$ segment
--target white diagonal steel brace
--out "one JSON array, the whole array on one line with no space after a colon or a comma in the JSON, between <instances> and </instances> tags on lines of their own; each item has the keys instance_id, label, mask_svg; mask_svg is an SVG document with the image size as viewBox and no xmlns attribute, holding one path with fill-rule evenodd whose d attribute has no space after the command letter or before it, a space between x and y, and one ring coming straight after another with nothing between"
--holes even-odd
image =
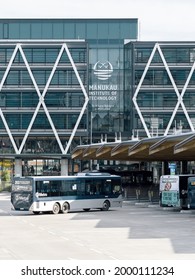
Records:
<instances>
[{"instance_id":1,"label":"white diagonal steel brace","mask_svg":"<svg viewBox=\"0 0 195 280\"><path fill-rule=\"evenodd\" d=\"M20 51L25 64L32 81L35 87L37 93L39 97L39 101L36 108L32 118L30 122L24 137L22 142L20 146L19 152L21 153L27 138L29 134L31 129L39 110L41 105L42 105L52 128L54 134L62 152L63 154L63 147L55 128L52 121L48 111L45 105L44 101L44 97L48 88L50 82L52 78L60 59L62 55L64 49L63 46L62 46L55 63L53 67L46 85L42 95L41 94L40 92L37 84L31 70L25 55L21 47L20 46Z\"/></svg>"},{"instance_id":2,"label":"white diagonal steel brace","mask_svg":"<svg viewBox=\"0 0 195 280\"><path fill-rule=\"evenodd\" d=\"M193 64L185 84L182 90L181 94L180 94L172 75L168 65L161 49L161 45L157 44L155 45L158 50L160 56L162 60L165 67L167 73L169 77L176 94L178 99L175 107L166 129L164 135L167 135L171 125L174 119L180 105L181 104L183 111L189 124L192 131L194 131L194 128L192 123L185 106L183 102L183 97L185 93L190 80L195 68L195 64ZM149 67L152 60L153 59L149 59L150 61L146 66L143 74L140 80L140 82L137 88L137 91L133 99L134 103L139 115L141 120L143 124L145 123L144 118L143 119L140 109L139 111L139 107L136 101L137 93L138 95L139 91ZM150 58L153 58L152 53ZM146 125L143 127L146 128Z\"/></svg>"},{"instance_id":3,"label":"white diagonal steel brace","mask_svg":"<svg viewBox=\"0 0 195 280\"><path fill-rule=\"evenodd\" d=\"M41 103L41 94L40 92L37 84L31 70L25 55L23 51L21 45L19 49L24 62L30 77L32 81L38 96L39 96L39 101L35 110L32 118L29 124L25 134L22 141L19 150L20 155L22 151L25 144L27 138L29 134L35 119L38 113Z\"/></svg>"},{"instance_id":4,"label":"white diagonal steel brace","mask_svg":"<svg viewBox=\"0 0 195 280\"><path fill-rule=\"evenodd\" d=\"M174 109L171 117L168 124L166 129L164 133L164 135L167 135L171 125L174 119L179 106L181 102L181 96L177 87L171 73L167 63L161 49L159 45L158 44L158 49L159 53L164 65L168 75L172 84L178 99L177 103Z\"/></svg>"},{"instance_id":5,"label":"white diagonal steel brace","mask_svg":"<svg viewBox=\"0 0 195 280\"><path fill-rule=\"evenodd\" d=\"M88 101L88 96L85 90L85 88L83 84L77 71L76 67L66 44L63 44L51 72L43 92L41 96L41 94L38 87L31 70L22 48L20 48L20 51L28 71L36 90L39 97L39 102L34 113L30 123L27 130L20 147L20 153L21 153L25 143L39 110L41 105L43 106L45 112L54 134L61 150L62 154L67 154L69 148L76 131L77 128L86 108ZM85 102L82 109L72 133L70 137L67 145L65 151L59 137L52 120L50 116L49 112L44 102L44 98L47 92L49 86L57 67L64 50L66 51L72 66L80 85L82 90L85 97Z\"/></svg>"},{"instance_id":6,"label":"white diagonal steel brace","mask_svg":"<svg viewBox=\"0 0 195 280\"><path fill-rule=\"evenodd\" d=\"M147 63L140 80L133 97L132 99L138 114L142 123L146 133L149 139L151 136L146 124L141 112L141 111L137 103L137 96L141 87L147 72L151 63L157 48L158 44L156 43L152 51Z\"/></svg>"},{"instance_id":7,"label":"white diagonal steel brace","mask_svg":"<svg viewBox=\"0 0 195 280\"><path fill-rule=\"evenodd\" d=\"M194 127L189 116L189 115L183 102L183 97L186 91L189 84L191 78L194 72L195 68L195 62L194 62L191 69L186 81L181 93L181 105L183 109L185 115L192 131L194 131Z\"/></svg>"},{"instance_id":8,"label":"white diagonal steel brace","mask_svg":"<svg viewBox=\"0 0 195 280\"><path fill-rule=\"evenodd\" d=\"M61 151L64 155L64 149L60 139L57 132L50 115L48 110L45 104L44 99L45 96L54 74L56 70L60 60L64 51L64 44L63 44L58 55L51 72L50 75L48 79L45 87L42 94L42 105L46 114L47 117L52 129L57 141Z\"/></svg>"},{"instance_id":9,"label":"white diagonal steel brace","mask_svg":"<svg viewBox=\"0 0 195 280\"><path fill-rule=\"evenodd\" d=\"M10 69L15 57L19 47L19 44L17 44L13 52L7 67L5 72L2 78L0 85L0 90L1 92L4 83L9 73ZM9 137L14 149L16 154L19 154L19 151L17 147L14 139L8 125L1 108L0 109L0 115L2 119L4 125Z\"/></svg>"},{"instance_id":10,"label":"white diagonal steel brace","mask_svg":"<svg viewBox=\"0 0 195 280\"><path fill-rule=\"evenodd\" d=\"M64 154L67 154L72 141L82 117L86 109L89 99L88 95L80 77L75 64L70 53L68 48L66 44L64 44L65 49L72 66L79 83L85 98L85 101L82 108L78 118L72 132L68 142L65 149Z\"/></svg>"}]
</instances>

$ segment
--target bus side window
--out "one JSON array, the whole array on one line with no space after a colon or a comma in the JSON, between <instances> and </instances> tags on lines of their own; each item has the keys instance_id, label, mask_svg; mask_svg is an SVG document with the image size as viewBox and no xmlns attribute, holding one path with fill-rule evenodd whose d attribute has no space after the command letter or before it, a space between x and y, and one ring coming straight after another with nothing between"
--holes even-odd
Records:
<instances>
[{"instance_id":1,"label":"bus side window","mask_svg":"<svg viewBox=\"0 0 195 280\"><path fill-rule=\"evenodd\" d=\"M48 194L49 190L48 189L48 184L44 183L44 181L36 181L36 193L44 193Z\"/></svg>"},{"instance_id":2,"label":"bus side window","mask_svg":"<svg viewBox=\"0 0 195 280\"><path fill-rule=\"evenodd\" d=\"M48 197L50 193L50 187L49 183L40 182L42 183L42 187L41 192L43 193L47 193Z\"/></svg>"},{"instance_id":3,"label":"bus side window","mask_svg":"<svg viewBox=\"0 0 195 280\"><path fill-rule=\"evenodd\" d=\"M78 186L76 182L73 181L71 186L70 193L72 195L77 195Z\"/></svg>"},{"instance_id":4,"label":"bus side window","mask_svg":"<svg viewBox=\"0 0 195 280\"><path fill-rule=\"evenodd\" d=\"M120 192L120 185L113 184L115 185L112 186L112 190L113 194L119 194Z\"/></svg>"},{"instance_id":5,"label":"bus side window","mask_svg":"<svg viewBox=\"0 0 195 280\"><path fill-rule=\"evenodd\" d=\"M36 181L36 186L35 193L41 193L41 183L40 185L41 182L40 181Z\"/></svg>"},{"instance_id":6,"label":"bus side window","mask_svg":"<svg viewBox=\"0 0 195 280\"><path fill-rule=\"evenodd\" d=\"M63 186L62 189L63 195L67 196L76 195L77 193L77 182L73 180L67 180L63 182Z\"/></svg>"},{"instance_id":7,"label":"bus side window","mask_svg":"<svg viewBox=\"0 0 195 280\"><path fill-rule=\"evenodd\" d=\"M90 193L90 184L86 184L86 190L85 191L86 195L89 195Z\"/></svg>"},{"instance_id":8,"label":"bus side window","mask_svg":"<svg viewBox=\"0 0 195 280\"><path fill-rule=\"evenodd\" d=\"M63 179L61 186L60 192L61 196L65 196L66 195L66 191L65 182Z\"/></svg>"},{"instance_id":9,"label":"bus side window","mask_svg":"<svg viewBox=\"0 0 195 280\"><path fill-rule=\"evenodd\" d=\"M95 194L101 194L101 184L99 183L97 183L95 191Z\"/></svg>"},{"instance_id":10,"label":"bus side window","mask_svg":"<svg viewBox=\"0 0 195 280\"><path fill-rule=\"evenodd\" d=\"M68 195L73 196L77 195L77 190L78 188L77 181L73 180L67 180L65 183L65 195Z\"/></svg>"},{"instance_id":11,"label":"bus side window","mask_svg":"<svg viewBox=\"0 0 195 280\"><path fill-rule=\"evenodd\" d=\"M61 181L50 181L50 196L58 196L60 195Z\"/></svg>"},{"instance_id":12,"label":"bus side window","mask_svg":"<svg viewBox=\"0 0 195 280\"><path fill-rule=\"evenodd\" d=\"M85 191L86 195L93 195L95 191L94 183L92 179L90 180L86 180L86 186Z\"/></svg>"},{"instance_id":13,"label":"bus side window","mask_svg":"<svg viewBox=\"0 0 195 280\"><path fill-rule=\"evenodd\" d=\"M79 182L77 188L78 186L77 191L77 195L84 196L85 194L85 185L84 181L81 181Z\"/></svg>"},{"instance_id":14,"label":"bus side window","mask_svg":"<svg viewBox=\"0 0 195 280\"><path fill-rule=\"evenodd\" d=\"M111 181L105 181L103 190L103 194L106 195L110 194L111 192Z\"/></svg>"}]
</instances>

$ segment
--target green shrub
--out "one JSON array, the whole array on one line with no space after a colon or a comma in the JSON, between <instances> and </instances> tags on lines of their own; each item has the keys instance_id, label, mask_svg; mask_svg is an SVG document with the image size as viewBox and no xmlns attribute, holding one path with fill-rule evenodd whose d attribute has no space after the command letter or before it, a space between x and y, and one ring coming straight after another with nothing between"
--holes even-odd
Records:
<instances>
[{"instance_id":1,"label":"green shrub","mask_svg":"<svg viewBox=\"0 0 195 280\"><path fill-rule=\"evenodd\" d=\"M10 181L10 174L8 170L3 170L1 174L1 180L6 182Z\"/></svg>"}]
</instances>

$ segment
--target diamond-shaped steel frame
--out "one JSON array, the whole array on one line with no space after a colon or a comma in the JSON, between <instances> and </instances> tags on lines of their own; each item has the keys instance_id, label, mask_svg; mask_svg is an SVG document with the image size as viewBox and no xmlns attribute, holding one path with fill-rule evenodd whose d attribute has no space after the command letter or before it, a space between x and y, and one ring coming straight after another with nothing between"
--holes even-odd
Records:
<instances>
[{"instance_id":1,"label":"diamond-shaped steel frame","mask_svg":"<svg viewBox=\"0 0 195 280\"><path fill-rule=\"evenodd\" d=\"M70 53L67 45L65 42L61 43L56 43L56 45L61 46L61 48L53 67L44 89L42 95L34 77L27 59L25 55L22 46L42 46L42 43L33 43L31 40L31 43L18 43L14 44L15 48L13 52L5 72L0 83L0 93L14 61L16 55L19 50L30 77L32 81L36 91L39 98L39 101L33 115L22 141L19 149L16 144L10 129L5 118L1 108L0 109L0 117L1 117L6 130L14 149L16 154L21 154L34 122L39 111L41 105L42 105L55 137L57 141L61 151L63 155L67 154L79 124L83 115L85 111L89 100L87 92L84 86L80 77L73 59ZM54 125L48 110L44 101L44 97L45 97L50 84L64 51L65 51L68 57L70 62L78 81L82 91L84 95L85 101L82 108L72 132L65 148L64 148ZM3 45L9 46L12 44L0 44ZM45 46L49 46L49 43L43 45Z\"/></svg>"},{"instance_id":2,"label":"diamond-shaped steel frame","mask_svg":"<svg viewBox=\"0 0 195 280\"><path fill-rule=\"evenodd\" d=\"M171 82L176 94L178 99L168 124L164 133L164 135L167 135L169 131L178 109L181 104L181 106L188 122L192 132L193 130L194 132L194 127L189 116L185 106L183 102L183 97L185 93L193 73L195 69L195 61L192 66L189 74L183 87L181 94L180 94L172 75L168 65L162 51L161 46L166 45L172 45L170 44L162 44L156 43L152 51L143 73L132 99L135 107L142 123L146 133L150 139L151 135L148 129L140 109L137 103L137 97L147 72L149 68L156 51L158 51Z\"/></svg>"}]
</instances>

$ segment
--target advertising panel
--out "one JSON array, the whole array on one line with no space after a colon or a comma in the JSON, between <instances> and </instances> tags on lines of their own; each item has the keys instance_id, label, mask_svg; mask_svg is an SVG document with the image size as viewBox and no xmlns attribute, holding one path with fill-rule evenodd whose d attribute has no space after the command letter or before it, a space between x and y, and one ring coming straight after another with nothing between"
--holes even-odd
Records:
<instances>
[{"instance_id":1,"label":"advertising panel","mask_svg":"<svg viewBox=\"0 0 195 280\"><path fill-rule=\"evenodd\" d=\"M176 175L163 175L165 176L161 176L160 183L160 191L179 191L179 177Z\"/></svg>"},{"instance_id":2,"label":"advertising panel","mask_svg":"<svg viewBox=\"0 0 195 280\"><path fill-rule=\"evenodd\" d=\"M160 183L160 191L162 192L161 197L161 202L163 205L172 206L178 206L180 205L179 196L179 176L173 175L164 175L166 176L161 176Z\"/></svg>"}]
</instances>

